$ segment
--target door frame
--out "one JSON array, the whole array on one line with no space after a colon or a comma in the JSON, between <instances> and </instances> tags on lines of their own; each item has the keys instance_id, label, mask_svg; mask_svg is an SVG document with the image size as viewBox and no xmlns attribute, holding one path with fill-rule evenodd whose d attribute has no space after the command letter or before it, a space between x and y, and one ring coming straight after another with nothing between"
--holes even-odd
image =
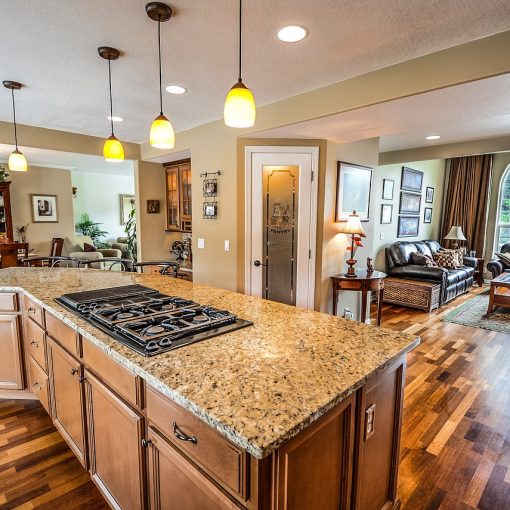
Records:
<instances>
[{"instance_id":1,"label":"door frame","mask_svg":"<svg viewBox=\"0 0 510 510\"><path fill-rule=\"evenodd\" d=\"M251 258L252 244L252 159L254 154L276 154L280 153L291 154L309 154L311 157L312 176L311 189L309 245L310 252L307 283L308 287L307 304L306 308L310 310L314 310L315 292L316 249L317 212L318 188L319 146L276 146L245 146L245 251L244 264L245 284L244 289L246 294L251 295L251 279L252 263Z\"/></svg>"}]
</instances>

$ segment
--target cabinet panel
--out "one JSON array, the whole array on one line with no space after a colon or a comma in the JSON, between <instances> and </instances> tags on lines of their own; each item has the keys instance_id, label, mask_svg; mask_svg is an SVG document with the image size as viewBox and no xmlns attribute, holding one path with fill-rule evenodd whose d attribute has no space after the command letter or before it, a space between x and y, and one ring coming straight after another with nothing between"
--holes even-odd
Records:
<instances>
[{"instance_id":1,"label":"cabinet panel","mask_svg":"<svg viewBox=\"0 0 510 510\"><path fill-rule=\"evenodd\" d=\"M29 298L25 295L23 303L23 308L25 316L29 317L42 327L44 327L44 316L43 309Z\"/></svg>"},{"instance_id":2,"label":"cabinet panel","mask_svg":"<svg viewBox=\"0 0 510 510\"><path fill-rule=\"evenodd\" d=\"M84 400L82 379L83 373L83 366L77 361L58 344L53 339L48 339L48 352L51 394L53 409L53 419L55 425L83 465L86 466L85 421L84 414Z\"/></svg>"},{"instance_id":3,"label":"cabinet panel","mask_svg":"<svg viewBox=\"0 0 510 510\"><path fill-rule=\"evenodd\" d=\"M178 167L166 168L166 188L167 194L166 198L167 220L167 230L180 230L180 210L179 176Z\"/></svg>"},{"instance_id":4,"label":"cabinet panel","mask_svg":"<svg viewBox=\"0 0 510 510\"><path fill-rule=\"evenodd\" d=\"M42 369L47 373L46 348L45 333L43 329L30 319L26 317L25 322L25 342L26 352L34 359L35 359Z\"/></svg>"},{"instance_id":5,"label":"cabinet panel","mask_svg":"<svg viewBox=\"0 0 510 510\"><path fill-rule=\"evenodd\" d=\"M18 311L18 298L17 293L7 292L0 292L0 312L14 312Z\"/></svg>"},{"instance_id":6,"label":"cabinet panel","mask_svg":"<svg viewBox=\"0 0 510 510\"><path fill-rule=\"evenodd\" d=\"M0 389L23 389L23 376L19 320L17 315L0 315Z\"/></svg>"},{"instance_id":7,"label":"cabinet panel","mask_svg":"<svg viewBox=\"0 0 510 510\"><path fill-rule=\"evenodd\" d=\"M48 413L51 415L51 410L49 398L49 392L48 377L38 364L32 357L28 357L28 368L30 383L30 391L34 393Z\"/></svg>"},{"instance_id":8,"label":"cabinet panel","mask_svg":"<svg viewBox=\"0 0 510 510\"><path fill-rule=\"evenodd\" d=\"M350 505L350 489L352 477L351 467L353 459L355 403L353 394L335 408L280 448L277 452L277 510L307 510L314 508L325 510L347 509Z\"/></svg>"},{"instance_id":9,"label":"cabinet panel","mask_svg":"<svg viewBox=\"0 0 510 510\"><path fill-rule=\"evenodd\" d=\"M167 230L178 231L191 232L192 210L192 172L190 160L183 160L165 167L166 175L166 212Z\"/></svg>"},{"instance_id":10,"label":"cabinet panel","mask_svg":"<svg viewBox=\"0 0 510 510\"><path fill-rule=\"evenodd\" d=\"M81 343L77 332L72 329L60 320L48 313L46 315L46 328L47 332L53 339L58 341L67 351L77 357L81 357Z\"/></svg>"},{"instance_id":11,"label":"cabinet panel","mask_svg":"<svg viewBox=\"0 0 510 510\"><path fill-rule=\"evenodd\" d=\"M90 470L92 478L112 506L125 510L145 508L144 475L144 456L142 450L141 442L143 435L143 418L120 399L89 372L86 370L87 407L90 453ZM174 483L169 478L168 483Z\"/></svg>"},{"instance_id":12,"label":"cabinet panel","mask_svg":"<svg viewBox=\"0 0 510 510\"><path fill-rule=\"evenodd\" d=\"M149 426L148 438L151 442L149 446L149 476L151 503L151 508L159 510L236 510L240 508L235 504L220 490L183 457L153 429Z\"/></svg>"}]
</instances>

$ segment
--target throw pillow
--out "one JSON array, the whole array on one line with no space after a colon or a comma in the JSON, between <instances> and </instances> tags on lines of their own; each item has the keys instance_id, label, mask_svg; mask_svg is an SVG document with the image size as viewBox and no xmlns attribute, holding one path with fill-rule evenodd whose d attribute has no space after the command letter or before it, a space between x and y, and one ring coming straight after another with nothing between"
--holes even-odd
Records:
<instances>
[{"instance_id":1,"label":"throw pillow","mask_svg":"<svg viewBox=\"0 0 510 510\"><path fill-rule=\"evenodd\" d=\"M96 252L97 250L95 246L91 245L88 243L84 243L84 252Z\"/></svg>"},{"instance_id":2,"label":"throw pillow","mask_svg":"<svg viewBox=\"0 0 510 510\"><path fill-rule=\"evenodd\" d=\"M411 259L412 263L417 265L431 267L437 267L437 265L433 259L427 255L415 252L414 252L412 253L411 254Z\"/></svg>"},{"instance_id":3,"label":"throw pillow","mask_svg":"<svg viewBox=\"0 0 510 510\"><path fill-rule=\"evenodd\" d=\"M438 266L448 269L456 269L458 260L455 253L453 253L453 250L441 250L434 254L433 253L434 260Z\"/></svg>"},{"instance_id":4,"label":"throw pillow","mask_svg":"<svg viewBox=\"0 0 510 510\"><path fill-rule=\"evenodd\" d=\"M437 253L450 253L453 255L454 265L455 263L455 268L461 268L463 265L463 248L453 249L449 249L441 248L439 252Z\"/></svg>"},{"instance_id":5,"label":"throw pillow","mask_svg":"<svg viewBox=\"0 0 510 510\"><path fill-rule=\"evenodd\" d=\"M506 266L510 267L510 254L506 253L496 253L496 255Z\"/></svg>"}]
</instances>

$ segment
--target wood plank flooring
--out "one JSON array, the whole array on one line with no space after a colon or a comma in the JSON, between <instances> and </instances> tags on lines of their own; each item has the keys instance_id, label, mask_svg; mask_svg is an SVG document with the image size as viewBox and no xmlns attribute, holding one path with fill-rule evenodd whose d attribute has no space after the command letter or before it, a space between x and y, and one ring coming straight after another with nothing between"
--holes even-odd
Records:
<instances>
[{"instance_id":1,"label":"wood plank flooring","mask_svg":"<svg viewBox=\"0 0 510 510\"><path fill-rule=\"evenodd\" d=\"M510 509L510 335L441 322L443 315L477 293L477 288L470 293L431 314L385 305L383 309L383 326L420 335L423 342L409 355L407 373L399 484L399 495L402 501L402 510L503 510ZM80 509L101 510L108 507L82 467L54 428L50 419L37 401L0 400L0 509L22 508Z\"/></svg>"},{"instance_id":2,"label":"wood plank flooring","mask_svg":"<svg viewBox=\"0 0 510 510\"><path fill-rule=\"evenodd\" d=\"M87 473L54 427L50 418L38 401L28 400L9 400L1 399L0 404L0 509L48 509L55 510L74 509L101 510L109 508Z\"/></svg>"}]
</instances>

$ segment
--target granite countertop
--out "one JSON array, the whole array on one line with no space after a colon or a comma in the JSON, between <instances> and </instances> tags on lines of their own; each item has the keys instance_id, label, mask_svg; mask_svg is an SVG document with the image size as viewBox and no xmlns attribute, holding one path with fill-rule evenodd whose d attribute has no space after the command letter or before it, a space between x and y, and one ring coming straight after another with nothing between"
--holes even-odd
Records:
<instances>
[{"instance_id":1,"label":"granite countertop","mask_svg":"<svg viewBox=\"0 0 510 510\"><path fill-rule=\"evenodd\" d=\"M0 290L21 290L100 348L173 400L187 409L236 444L258 458L263 458L352 393L368 379L420 342L416 337L274 302L159 275L124 273L84 269L10 268L0 271ZM124 285L139 283L161 291L234 312L240 317L255 322L252 326L150 358L141 356L57 304L53 299L65 293Z\"/></svg>"}]
</instances>

